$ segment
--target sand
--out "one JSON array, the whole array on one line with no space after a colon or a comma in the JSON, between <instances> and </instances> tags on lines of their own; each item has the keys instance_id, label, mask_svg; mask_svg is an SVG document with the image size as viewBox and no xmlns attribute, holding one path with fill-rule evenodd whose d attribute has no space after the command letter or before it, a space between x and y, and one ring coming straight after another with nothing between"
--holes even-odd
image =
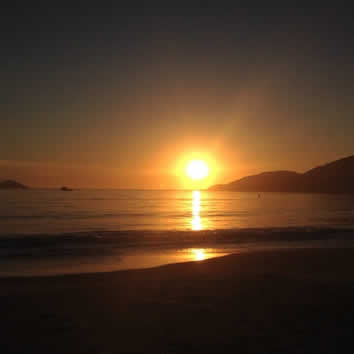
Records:
<instances>
[{"instance_id":1,"label":"sand","mask_svg":"<svg viewBox=\"0 0 354 354\"><path fill-rule=\"evenodd\" d=\"M149 269L92 274L34 278L0 278L0 353L218 353L317 353L354 352L354 249L295 249L237 254L204 261L170 265Z\"/></svg>"}]
</instances>

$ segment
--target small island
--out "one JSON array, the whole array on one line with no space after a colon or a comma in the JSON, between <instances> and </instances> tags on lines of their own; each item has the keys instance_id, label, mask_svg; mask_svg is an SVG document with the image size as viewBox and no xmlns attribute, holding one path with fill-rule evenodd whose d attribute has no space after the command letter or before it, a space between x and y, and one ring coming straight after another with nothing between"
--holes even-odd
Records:
<instances>
[{"instance_id":1,"label":"small island","mask_svg":"<svg viewBox=\"0 0 354 354\"><path fill-rule=\"evenodd\" d=\"M7 189L5 190L12 189L23 189L21 190L29 189L29 187L22 184L16 181L12 180L3 180L5 181L0 181L0 189Z\"/></svg>"}]
</instances>

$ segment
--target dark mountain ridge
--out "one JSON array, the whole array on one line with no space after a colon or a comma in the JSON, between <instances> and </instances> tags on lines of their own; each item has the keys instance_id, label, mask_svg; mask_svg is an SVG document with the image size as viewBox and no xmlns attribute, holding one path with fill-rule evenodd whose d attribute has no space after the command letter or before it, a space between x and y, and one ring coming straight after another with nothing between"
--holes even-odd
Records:
<instances>
[{"instance_id":1,"label":"dark mountain ridge","mask_svg":"<svg viewBox=\"0 0 354 354\"><path fill-rule=\"evenodd\" d=\"M354 155L341 159L337 160L321 166L316 167L302 174L290 171L278 171L266 172L256 175L248 176L232 182L228 184L221 184L213 186L208 189L213 190L237 191L252 192L287 192L310 193L354 193Z\"/></svg>"}]
</instances>

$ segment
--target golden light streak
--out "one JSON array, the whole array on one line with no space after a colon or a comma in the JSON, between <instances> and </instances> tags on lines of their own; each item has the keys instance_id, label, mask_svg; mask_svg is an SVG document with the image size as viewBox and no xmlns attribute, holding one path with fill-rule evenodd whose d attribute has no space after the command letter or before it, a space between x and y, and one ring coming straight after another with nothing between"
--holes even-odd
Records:
<instances>
[{"instance_id":1,"label":"golden light streak","mask_svg":"<svg viewBox=\"0 0 354 354\"><path fill-rule=\"evenodd\" d=\"M200 191L193 191L192 208L192 218L191 222L192 226L192 230L199 231L197 230L202 230L203 228L200 216L201 205L200 200L201 202L201 195Z\"/></svg>"}]
</instances>

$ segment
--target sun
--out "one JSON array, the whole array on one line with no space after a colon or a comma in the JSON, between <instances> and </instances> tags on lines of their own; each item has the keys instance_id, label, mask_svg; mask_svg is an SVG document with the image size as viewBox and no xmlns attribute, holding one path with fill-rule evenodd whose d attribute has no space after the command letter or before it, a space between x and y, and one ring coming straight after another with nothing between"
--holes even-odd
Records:
<instances>
[{"instance_id":1,"label":"sun","mask_svg":"<svg viewBox=\"0 0 354 354\"><path fill-rule=\"evenodd\" d=\"M209 175L209 170L208 166L204 161L200 160L192 160L187 164L186 168L186 172L187 176L193 180L201 180L205 178Z\"/></svg>"}]
</instances>

